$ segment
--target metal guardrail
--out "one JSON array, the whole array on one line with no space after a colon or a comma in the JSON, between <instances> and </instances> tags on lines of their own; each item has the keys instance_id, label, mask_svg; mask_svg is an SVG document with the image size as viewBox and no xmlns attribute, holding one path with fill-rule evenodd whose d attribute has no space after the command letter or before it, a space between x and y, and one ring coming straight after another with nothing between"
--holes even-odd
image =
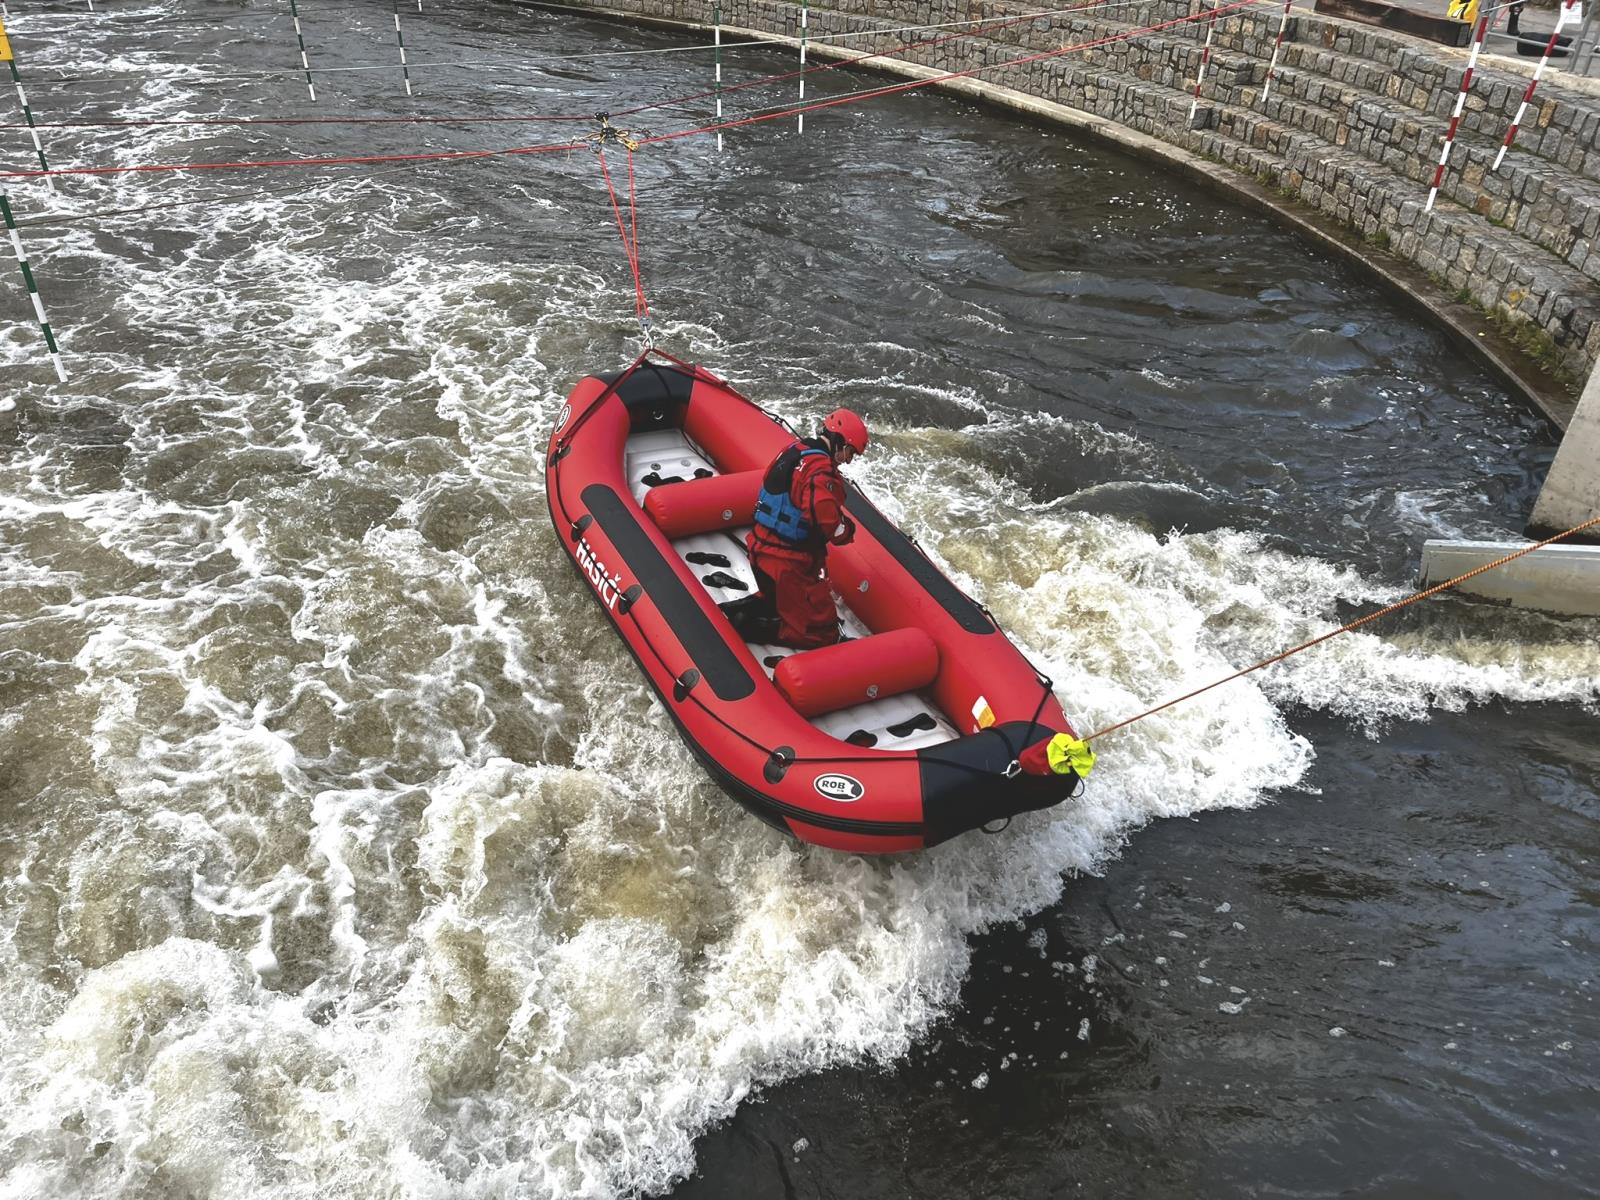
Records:
<instances>
[{"instance_id":1,"label":"metal guardrail","mask_svg":"<svg viewBox=\"0 0 1600 1200\"><path fill-rule=\"evenodd\" d=\"M1543 9L1520 13L1521 18L1531 16L1536 27L1532 29L1521 29L1515 35L1503 28L1505 21L1504 11L1512 6L1505 4L1485 11L1493 12L1492 23L1485 39L1485 48L1489 53L1538 59L1547 44L1556 16L1555 12ZM1571 39L1565 47L1559 44L1552 61L1562 72L1592 78L1600 71L1595 59L1600 56L1600 0L1591 0L1583 21L1575 34L1562 33L1562 39Z\"/></svg>"}]
</instances>

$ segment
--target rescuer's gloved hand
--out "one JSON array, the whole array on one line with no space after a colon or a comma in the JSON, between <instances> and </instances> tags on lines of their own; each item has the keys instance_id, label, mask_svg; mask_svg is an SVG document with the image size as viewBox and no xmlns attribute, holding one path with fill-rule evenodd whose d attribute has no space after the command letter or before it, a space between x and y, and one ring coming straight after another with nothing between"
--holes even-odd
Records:
<instances>
[{"instance_id":1,"label":"rescuer's gloved hand","mask_svg":"<svg viewBox=\"0 0 1600 1200\"><path fill-rule=\"evenodd\" d=\"M830 540L833 545L845 545L853 541L857 528L855 523L846 515L841 515L840 522Z\"/></svg>"}]
</instances>

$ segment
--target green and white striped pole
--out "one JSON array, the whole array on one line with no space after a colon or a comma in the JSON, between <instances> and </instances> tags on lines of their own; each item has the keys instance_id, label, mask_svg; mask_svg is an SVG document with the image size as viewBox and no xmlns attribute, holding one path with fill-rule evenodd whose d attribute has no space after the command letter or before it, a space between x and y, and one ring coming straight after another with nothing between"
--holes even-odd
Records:
<instances>
[{"instance_id":1,"label":"green and white striped pole","mask_svg":"<svg viewBox=\"0 0 1600 1200\"><path fill-rule=\"evenodd\" d=\"M60 381L65 383L68 379L57 344L36 286L30 266L25 256L20 237L7 196L0 191L0 214L3 218L51 358Z\"/></svg>"},{"instance_id":2,"label":"green and white striped pole","mask_svg":"<svg viewBox=\"0 0 1600 1200\"><path fill-rule=\"evenodd\" d=\"M311 101L316 102L316 95L311 73L296 0L290 0L290 5L294 28L297 38L301 59Z\"/></svg>"},{"instance_id":3,"label":"green and white striped pole","mask_svg":"<svg viewBox=\"0 0 1600 1200\"><path fill-rule=\"evenodd\" d=\"M413 93L409 73L405 48L399 13L398 0L395 0L393 11L394 24L402 73L404 78L406 93L410 97Z\"/></svg>"},{"instance_id":4,"label":"green and white striped pole","mask_svg":"<svg viewBox=\"0 0 1600 1200\"><path fill-rule=\"evenodd\" d=\"M713 6L714 34L714 82L716 123L720 126L723 118L722 80L722 22L720 4L719 0ZM719 127L717 134L717 149L720 154L723 149L723 133Z\"/></svg>"},{"instance_id":5,"label":"green and white striped pole","mask_svg":"<svg viewBox=\"0 0 1600 1200\"><path fill-rule=\"evenodd\" d=\"M808 0L801 0L800 11L800 31L799 54L800 71L798 96L800 104L804 105L805 95L805 74L807 54L808 19ZM797 133L803 133L804 125L804 112L797 113Z\"/></svg>"},{"instance_id":6,"label":"green and white striped pole","mask_svg":"<svg viewBox=\"0 0 1600 1200\"><path fill-rule=\"evenodd\" d=\"M25 95L21 78L16 66L14 52L9 42L4 26L0 23L0 59L6 62L17 94L18 100L31 136L41 170L46 171L50 170L37 129L34 117ZM53 180L46 176L46 183L54 190Z\"/></svg>"}]
</instances>

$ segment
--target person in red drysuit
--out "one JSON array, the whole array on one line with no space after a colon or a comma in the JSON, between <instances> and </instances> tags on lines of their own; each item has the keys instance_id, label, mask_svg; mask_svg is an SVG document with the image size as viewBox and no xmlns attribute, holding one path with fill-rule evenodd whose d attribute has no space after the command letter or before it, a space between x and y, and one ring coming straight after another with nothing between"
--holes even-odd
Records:
<instances>
[{"instance_id":1,"label":"person in red drysuit","mask_svg":"<svg viewBox=\"0 0 1600 1200\"><path fill-rule=\"evenodd\" d=\"M840 638L839 620L826 574L827 546L848 544L857 529L843 509L845 488L836 466L849 463L867 447L868 431L859 415L841 408L829 415L816 438L796 441L779 454L767 470L747 544L764 614L751 614L739 623L756 641L770 641L803 649L835 644Z\"/></svg>"}]
</instances>

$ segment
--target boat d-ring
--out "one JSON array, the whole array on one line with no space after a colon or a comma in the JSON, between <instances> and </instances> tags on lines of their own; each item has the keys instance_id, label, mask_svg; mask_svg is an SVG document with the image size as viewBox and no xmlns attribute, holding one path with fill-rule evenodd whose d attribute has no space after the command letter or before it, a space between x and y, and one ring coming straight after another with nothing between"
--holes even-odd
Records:
<instances>
[{"instance_id":1,"label":"boat d-ring","mask_svg":"<svg viewBox=\"0 0 1600 1200\"><path fill-rule=\"evenodd\" d=\"M1021 772L1021 765L1019 759L1013 759L1004 769L1003 773L1006 778L1013 779L1017 777Z\"/></svg>"}]
</instances>

